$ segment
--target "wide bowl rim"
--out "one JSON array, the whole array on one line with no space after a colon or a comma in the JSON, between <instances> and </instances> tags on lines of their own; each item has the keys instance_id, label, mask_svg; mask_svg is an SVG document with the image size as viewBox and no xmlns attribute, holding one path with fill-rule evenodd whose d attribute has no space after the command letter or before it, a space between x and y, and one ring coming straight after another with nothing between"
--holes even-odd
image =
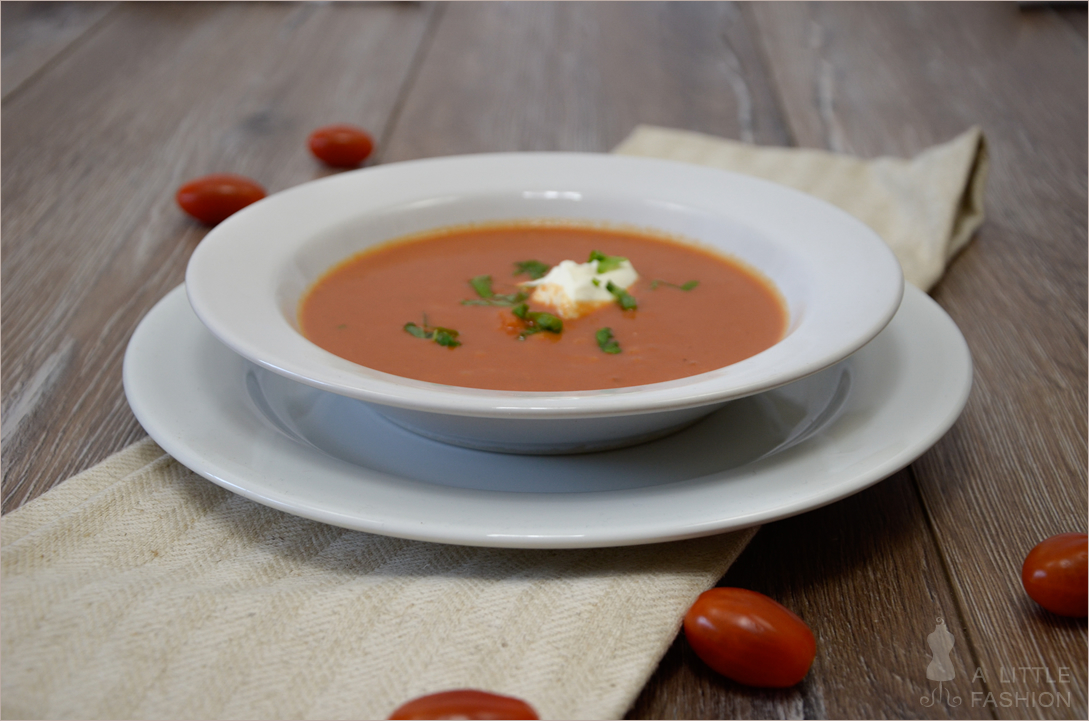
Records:
<instances>
[{"instance_id":1,"label":"wide bowl rim","mask_svg":"<svg viewBox=\"0 0 1089 721\"><path fill-rule=\"evenodd\" d=\"M728 171L669 160L586 153L529 152L476 154L406 161L351 171L305 183L272 195L240 211L211 230L193 252L186 271L186 291L195 313L212 334L236 353L265 368L307 385L371 403L452 415L512 418L586 418L648 413L716 404L775 388L821 370L845 358L873 339L893 317L903 297L903 276L897 259L876 233L856 218L814 196L765 180ZM445 191L467 195L548 187L550 183L592 194L607 186L617 196L676 198L678 184L703 198L732 198L741 193L750 206L738 200L726 213L764 232L782 234L785 226L814 237L815 249L784 235L776 235L826 275L844 271L838 279L819 278L841 311L858 317L850 327L828 321L837 308L822 309L826 332L837 334L833 342L814 337L820 331L803 320L796 331L767 351L725 368L677 380L626 388L556 393L487 390L430 383L384 373L350 363L317 347L290 326L272 298L275 273L301 244L328 228L395 205L427 199ZM768 207L786 207L791 211L772 218ZM774 370L762 370L760 365L772 362ZM859 286L844 290L845 279Z\"/></svg>"}]
</instances>

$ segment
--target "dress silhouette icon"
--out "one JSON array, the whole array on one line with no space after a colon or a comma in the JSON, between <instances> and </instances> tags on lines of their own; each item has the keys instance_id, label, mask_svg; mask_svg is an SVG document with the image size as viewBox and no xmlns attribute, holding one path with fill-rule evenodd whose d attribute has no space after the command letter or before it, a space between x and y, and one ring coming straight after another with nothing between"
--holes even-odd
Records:
<instances>
[{"instance_id":1,"label":"dress silhouette icon","mask_svg":"<svg viewBox=\"0 0 1089 721\"><path fill-rule=\"evenodd\" d=\"M938 687L928 696L923 696L920 700L923 705L928 707L942 699L943 688L941 683L955 679L955 670L950 656L955 640L953 635L947 628L942 617L938 617L936 626L933 632L927 636L927 641L932 653L932 659L927 667L926 674L929 680L938 682ZM960 696L953 696L946 688L945 693L947 702L953 706L959 705L961 701Z\"/></svg>"},{"instance_id":2,"label":"dress silhouette icon","mask_svg":"<svg viewBox=\"0 0 1089 721\"><path fill-rule=\"evenodd\" d=\"M927 642L933 654L933 658L927 668L927 679L934 681L949 681L955 679L955 671L949 655L953 647L955 639L951 632L946 627L943 619L939 617L935 629L927 638Z\"/></svg>"}]
</instances>

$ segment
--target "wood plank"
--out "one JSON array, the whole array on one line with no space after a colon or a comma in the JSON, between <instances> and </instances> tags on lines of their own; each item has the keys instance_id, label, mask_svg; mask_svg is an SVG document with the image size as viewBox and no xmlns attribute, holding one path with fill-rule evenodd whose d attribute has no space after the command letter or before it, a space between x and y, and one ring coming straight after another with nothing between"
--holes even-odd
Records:
<instances>
[{"instance_id":1,"label":"wood plank","mask_svg":"<svg viewBox=\"0 0 1089 721\"><path fill-rule=\"evenodd\" d=\"M5 105L2 124L3 255L3 510L15 507L144 435L128 407L121 388L121 362L127 339L144 313L183 277L188 256L206 231L177 210L172 196L183 180L210 172L233 171L256 178L272 192L330 173L307 152L304 141L311 128L331 122L355 122L381 136L433 10L419 4L153 4L122 4L93 37L39 75Z\"/></svg>"},{"instance_id":2,"label":"wood plank","mask_svg":"<svg viewBox=\"0 0 1089 721\"><path fill-rule=\"evenodd\" d=\"M734 5L714 3L647 3L454 3L444 6L444 14L382 160L402 160L449 154L498 151L608 151L640 123L674 126L763 143L783 144L789 141L750 35Z\"/></svg>"},{"instance_id":3,"label":"wood plank","mask_svg":"<svg viewBox=\"0 0 1089 721\"><path fill-rule=\"evenodd\" d=\"M0 6L0 74L3 83L0 92L5 99L32 76L69 49L97 25L117 4L110 2L3 2Z\"/></svg>"},{"instance_id":4,"label":"wood plank","mask_svg":"<svg viewBox=\"0 0 1089 721\"><path fill-rule=\"evenodd\" d=\"M1069 3L1053 4L1050 9L1068 23L1083 40L1089 39L1089 27L1086 3L1082 2L1074 3Z\"/></svg>"},{"instance_id":5,"label":"wood plank","mask_svg":"<svg viewBox=\"0 0 1089 721\"><path fill-rule=\"evenodd\" d=\"M995 704L987 707L997 718L1084 718L1086 714L1086 620L1062 620L1039 611L1020 589L1019 570L1024 555L1038 541L1057 532L1086 529L1086 170L1086 44L1054 13L1024 12L1008 4L772 4L753 6L792 130L802 145L875 154L911 155L978 122L990 141L992 161L986 223L971 246L954 263L933 295L962 327L974 356L976 380L967 410L952 431L913 468L948 571L957 591L967 644L984 676L971 685L974 693L995 693ZM1061 668L1069 669L1068 684L1009 673L1010 667L1046 667L1057 680ZM1071 701L1047 708L1037 697L1054 692Z\"/></svg>"},{"instance_id":6,"label":"wood plank","mask_svg":"<svg viewBox=\"0 0 1089 721\"><path fill-rule=\"evenodd\" d=\"M952 693L945 702L925 705L919 701L932 692L926 676L929 649L926 642L939 616L956 635L962 626L955 599L944 576L940 551L926 530L926 519L908 470L901 472L868 490L827 507L797 517L766 525L718 585L754 589L779 601L803 618L817 637L818 655L808 677L795 688L780 690L748 688L718 676L695 657L682 635L627 718L990 718L990 713L963 702L969 692L973 666L966 655L953 656L957 678L945 687ZM960 695L962 703L954 706L947 700Z\"/></svg>"}]
</instances>

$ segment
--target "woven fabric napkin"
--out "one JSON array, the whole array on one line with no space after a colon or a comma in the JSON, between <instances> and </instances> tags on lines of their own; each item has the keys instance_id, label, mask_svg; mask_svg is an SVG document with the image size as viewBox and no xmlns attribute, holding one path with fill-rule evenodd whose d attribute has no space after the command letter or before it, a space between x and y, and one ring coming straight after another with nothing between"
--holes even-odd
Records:
<instances>
[{"instance_id":1,"label":"woven fabric napkin","mask_svg":"<svg viewBox=\"0 0 1089 721\"><path fill-rule=\"evenodd\" d=\"M613 151L620 154L660 157L716 167L767 179L807 192L835 205L866 223L886 241L901 263L906 281L927 291L939 280L949 260L966 244L983 220L983 195L989 163L985 139L981 129L974 126L952 140L929 149L910 160L886 157L863 159L811 149L761 147L691 132L641 125Z\"/></svg>"},{"instance_id":2,"label":"woven fabric napkin","mask_svg":"<svg viewBox=\"0 0 1089 721\"><path fill-rule=\"evenodd\" d=\"M444 689L474 687L522 697L547 718L619 718L625 713L671 643L687 608L699 593L715 584L753 536L754 529L687 541L624 548L552 551L482 549L409 541L350 531L291 516L233 495L184 468L149 439L132 446L2 518L0 715L7 718L383 718L404 700ZM640 126L617 151L698 162L771 178L819 195L858 215L889 241L913 283L927 288L982 219L981 201L987 154L978 128L910 160L858 160L815 151L759 148L691 133Z\"/></svg>"}]
</instances>

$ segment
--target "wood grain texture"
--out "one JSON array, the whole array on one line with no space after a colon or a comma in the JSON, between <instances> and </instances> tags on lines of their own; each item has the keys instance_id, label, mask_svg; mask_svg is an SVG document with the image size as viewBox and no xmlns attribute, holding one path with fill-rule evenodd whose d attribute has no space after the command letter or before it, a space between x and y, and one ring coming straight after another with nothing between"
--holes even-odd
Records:
<instances>
[{"instance_id":1,"label":"wood grain texture","mask_svg":"<svg viewBox=\"0 0 1089 721\"><path fill-rule=\"evenodd\" d=\"M110 2L5 2L0 5L0 74L2 78L2 95L5 100L31 77L69 50L94 29L117 4Z\"/></svg>"},{"instance_id":2,"label":"wood grain texture","mask_svg":"<svg viewBox=\"0 0 1089 721\"><path fill-rule=\"evenodd\" d=\"M124 400L120 374L124 346L143 313L182 279L188 256L207 231L178 212L172 193L187 178L218 170L248 174L275 191L330 173L305 151L305 135L321 123L352 122L369 128L380 141L374 163L470 152L525 150L607 151L643 122L773 145L798 145L874 155L910 156L979 123L989 137L992 162L986 224L933 293L960 326L974 354L977 376L967 410L948 435L911 467L863 493L803 516L767 525L721 584L754 587L802 614L818 636L819 654L809 678L793 690L771 692L742 688L709 672L680 635L628 715L632 718L944 717L1079 718L1086 717L1086 622L1059 619L1036 609L1019 588L1017 570L1030 545L1053 532L1085 529L1087 502L1087 86L1084 10L983 3L450 3L229 3L82 5L4 3L0 250L3 508L6 512L144 435ZM940 614L955 636L956 679L947 687L962 703L927 706L927 638ZM1037 694L1070 692L1070 705L1003 704L1001 694ZM1069 683L1041 681L1017 668L1071 669ZM994 704L974 702L973 693L995 693Z\"/></svg>"},{"instance_id":3,"label":"wood grain texture","mask_svg":"<svg viewBox=\"0 0 1089 721\"><path fill-rule=\"evenodd\" d=\"M1086 44L1054 13L1019 12L1014 6L982 4L910 4L878 8L869 4L773 4L754 7L791 128L802 145L844 149L865 154L910 155L972 124L982 124L990 143L992 167L988 191L988 220L971 246L957 259L933 294L963 330L975 358L975 385L965 414L939 444L912 467L965 623L964 638L984 673L971 690L997 695L990 711L998 718L1075 718L1086 716L1086 621L1062 620L1039 611L1019 586L1020 563L1033 544L1057 532L1086 529ZM1071 668L1070 683L1043 683L1031 676L1009 679L1011 667ZM1002 692L1031 698L1033 694L1070 692L1070 706L1049 708L1026 701L1000 705Z\"/></svg>"},{"instance_id":4,"label":"wood grain texture","mask_svg":"<svg viewBox=\"0 0 1089 721\"><path fill-rule=\"evenodd\" d=\"M1087 24L1087 10L1086 3L1082 2L1076 3L1066 3L1053 6L1050 9L1066 22L1085 40L1089 35L1089 24Z\"/></svg>"},{"instance_id":5,"label":"wood grain texture","mask_svg":"<svg viewBox=\"0 0 1089 721\"><path fill-rule=\"evenodd\" d=\"M309 156L304 140L311 128L331 122L354 122L382 133L432 11L429 6L393 4L234 4L125 5L88 39L5 105L3 117L3 412L4 509L12 508L143 436L125 401L121 385L121 363L127 339L144 313L183 277L188 255L207 231L182 215L173 202L174 190L189 177L228 170L257 178L272 192L330 173Z\"/></svg>"},{"instance_id":6,"label":"wood grain texture","mask_svg":"<svg viewBox=\"0 0 1089 721\"><path fill-rule=\"evenodd\" d=\"M555 150L568 151L608 151L640 123L668 125L770 144L783 144L789 141L749 31L735 6L713 3L514 3L454 3L444 6L443 15L382 160L389 161L472 152Z\"/></svg>"},{"instance_id":7,"label":"wood grain texture","mask_svg":"<svg viewBox=\"0 0 1089 721\"><path fill-rule=\"evenodd\" d=\"M964 624L942 568L941 551L926 530L926 517L909 473L904 471L855 496L804 515L764 526L719 585L752 589L778 600L804 619L817 637L818 654L808 677L798 686L784 690L750 689L720 677L696 658L681 634L628 718L988 718L990 714L966 703L921 703L932 692L926 674L930 654L926 641L940 616L955 634ZM969 656L953 656L957 678L945 688L965 700L974 664Z\"/></svg>"}]
</instances>

